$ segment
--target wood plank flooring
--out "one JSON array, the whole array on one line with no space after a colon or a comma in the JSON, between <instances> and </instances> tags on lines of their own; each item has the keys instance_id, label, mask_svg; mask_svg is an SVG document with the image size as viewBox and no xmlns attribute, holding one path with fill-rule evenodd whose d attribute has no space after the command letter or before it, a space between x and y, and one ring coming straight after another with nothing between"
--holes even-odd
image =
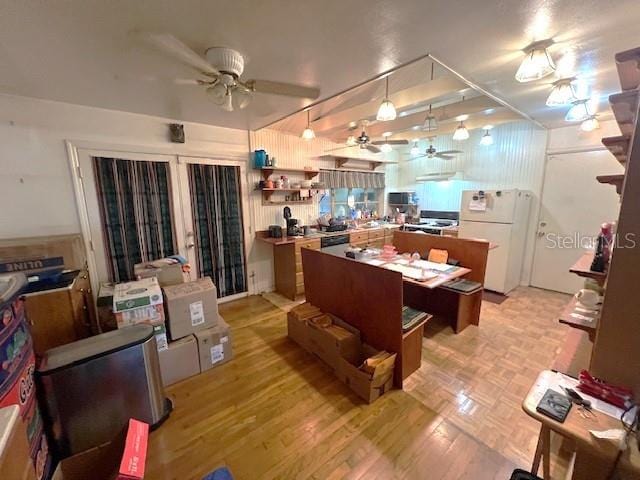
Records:
<instances>
[{"instance_id":1,"label":"wood plank flooring","mask_svg":"<svg viewBox=\"0 0 640 480\"><path fill-rule=\"evenodd\" d=\"M405 391L392 391L370 406L363 403L320 362L286 338L286 313L261 297L252 297L220 306L221 313L233 329L234 359L229 363L168 388L166 393L174 400L175 410L167 421L150 437L146 479L199 479L219 466L227 466L237 479L448 479L508 479L516 464L521 467L529 465L537 431L520 409L521 394L529 386L529 377L551 363L565 330L555 324L546 308L561 310L567 296L527 288L518 290L502 305L483 303L481 328L471 327L456 337L448 326L431 325L423 344L423 367L412 377Z\"/></svg>"}]
</instances>

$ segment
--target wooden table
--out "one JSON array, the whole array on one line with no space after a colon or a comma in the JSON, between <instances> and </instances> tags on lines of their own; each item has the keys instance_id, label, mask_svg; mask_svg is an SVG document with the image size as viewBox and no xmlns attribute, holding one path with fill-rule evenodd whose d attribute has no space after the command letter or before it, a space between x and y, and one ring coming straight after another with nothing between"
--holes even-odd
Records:
<instances>
[{"instance_id":1,"label":"wooden table","mask_svg":"<svg viewBox=\"0 0 640 480\"><path fill-rule=\"evenodd\" d=\"M553 431L575 442L576 448L566 477L578 480L605 480L615 461L618 449L614 441L595 438L589 431L594 430L599 431L622 428L620 420L594 409L595 416L583 417L577 406L573 405L565 421L561 423L537 412L536 408L545 391L550 388L558 391L558 385L573 387L578 381L549 370L541 372L522 403L522 407L526 414L542 423L537 448L534 456L531 472L537 474L541 460L543 464L543 479L550 480L550 438ZM636 439L631 439L630 446L622 455L618 469L622 479L640 479L640 456Z\"/></svg>"}]
</instances>

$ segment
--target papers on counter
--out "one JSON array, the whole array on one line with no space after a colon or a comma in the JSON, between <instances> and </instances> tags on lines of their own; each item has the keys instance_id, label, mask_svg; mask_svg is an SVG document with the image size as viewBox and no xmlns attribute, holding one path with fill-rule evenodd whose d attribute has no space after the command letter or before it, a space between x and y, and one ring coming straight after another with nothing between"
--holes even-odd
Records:
<instances>
[{"instance_id":1,"label":"papers on counter","mask_svg":"<svg viewBox=\"0 0 640 480\"><path fill-rule=\"evenodd\" d=\"M420 268L413 267L411 266L399 265L395 263L389 263L384 265L383 267L393 271L400 272L403 276L419 281L425 281L429 280L438 276L438 273L425 271Z\"/></svg>"}]
</instances>

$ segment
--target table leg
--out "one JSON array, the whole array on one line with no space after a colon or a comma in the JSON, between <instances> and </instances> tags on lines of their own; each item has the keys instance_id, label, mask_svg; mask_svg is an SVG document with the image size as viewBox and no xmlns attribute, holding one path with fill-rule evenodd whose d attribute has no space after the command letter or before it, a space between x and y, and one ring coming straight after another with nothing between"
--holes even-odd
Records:
<instances>
[{"instance_id":1,"label":"table leg","mask_svg":"<svg viewBox=\"0 0 640 480\"><path fill-rule=\"evenodd\" d=\"M542 424L541 428L535 453L531 469L531 474L537 475L539 468L541 457L543 462L543 480L550 480L550 429Z\"/></svg>"}]
</instances>

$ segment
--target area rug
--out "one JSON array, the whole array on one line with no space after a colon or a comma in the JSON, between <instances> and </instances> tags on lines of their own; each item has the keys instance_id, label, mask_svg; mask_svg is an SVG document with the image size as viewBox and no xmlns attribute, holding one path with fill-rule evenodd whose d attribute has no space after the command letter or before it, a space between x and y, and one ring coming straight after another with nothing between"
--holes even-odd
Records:
<instances>
[{"instance_id":1,"label":"area rug","mask_svg":"<svg viewBox=\"0 0 640 480\"><path fill-rule=\"evenodd\" d=\"M487 301L499 305L509 298L508 296L498 293L485 290L483 292L483 301Z\"/></svg>"}]
</instances>

